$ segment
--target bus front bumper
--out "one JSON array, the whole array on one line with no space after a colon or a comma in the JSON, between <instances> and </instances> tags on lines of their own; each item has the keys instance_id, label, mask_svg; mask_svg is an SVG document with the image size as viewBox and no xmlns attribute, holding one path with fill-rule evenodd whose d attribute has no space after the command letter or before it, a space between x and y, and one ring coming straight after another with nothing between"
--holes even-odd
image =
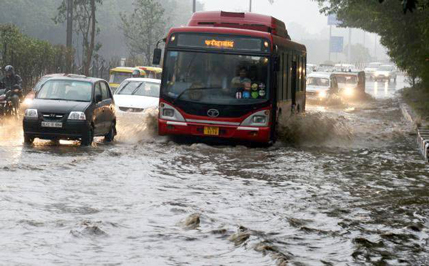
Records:
<instances>
[{"instance_id":1,"label":"bus front bumper","mask_svg":"<svg viewBox=\"0 0 429 266\"><path fill-rule=\"evenodd\" d=\"M218 125L197 123L182 122L170 121L159 119L158 126L159 135L163 136L166 135L183 135L203 137L230 139L235 139L239 140L263 143L268 143L270 140L271 127L257 127L235 126ZM214 127L214 131L207 135L207 128L213 129Z\"/></svg>"}]
</instances>

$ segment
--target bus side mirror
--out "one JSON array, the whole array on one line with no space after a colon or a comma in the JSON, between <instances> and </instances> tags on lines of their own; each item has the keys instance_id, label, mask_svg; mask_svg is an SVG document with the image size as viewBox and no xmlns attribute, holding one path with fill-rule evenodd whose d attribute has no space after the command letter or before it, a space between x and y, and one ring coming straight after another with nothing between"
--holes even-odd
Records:
<instances>
[{"instance_id":1,"label":"bus side mirror","mask_svg":"<svg viewBox=\"0 0 429 266\"><path fill-rule=\"evenodd\" d=\"M159 65L161 61L162 51L163 50L159 48L155 48L154 50L153 57L153 65Z\"/></svg>"},{"instance_id":2,"label":"bus side mirror","mask_svg":"<svg viewBox=\"0 0 429 266\"><path fill-rule=\"evenodd\" d=\"M274 57L274 63L273 68L275 69L272 69L276 72L280 71L280 58L281 57L278 56Z\"/></svg>"}]
</instances>

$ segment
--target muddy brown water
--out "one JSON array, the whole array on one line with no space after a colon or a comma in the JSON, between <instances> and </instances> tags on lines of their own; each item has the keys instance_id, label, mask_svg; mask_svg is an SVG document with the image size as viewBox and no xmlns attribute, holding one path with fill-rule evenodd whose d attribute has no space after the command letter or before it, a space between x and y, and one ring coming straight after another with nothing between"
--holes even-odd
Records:
<instances>
[{"instance_id":1,"label":"muddy brown water","mask_svg":"<svg viewBox=\"0 0 429 266\"><path fill-rule=\"evenodd\" d=\"M31 147L22 146L21 121L2 121L0 131L0 265L428 265L429 166L425 164L417 150L412 128L402 119L394 87L379 97L371 86L369 92L376 98L343 106L309 106L307 114L290 120L283 128L282 137L287 143L280 141L270 148L250 148L243 146L212 146L204 144L178 144L155 135L155 113L148 114L139 125L124 121L120 126L118 140L112 145L98 139L93 147L80 147L76 142L63 142L59 145L39 140Z\"/></svg>"}]
</instances>

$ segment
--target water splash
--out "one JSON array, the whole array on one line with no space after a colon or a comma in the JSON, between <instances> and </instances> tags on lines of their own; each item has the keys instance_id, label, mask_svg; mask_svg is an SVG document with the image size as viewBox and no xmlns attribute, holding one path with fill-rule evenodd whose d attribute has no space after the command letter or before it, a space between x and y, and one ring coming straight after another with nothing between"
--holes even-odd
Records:
<instances>
[{"instance_id":1,"label":"water splash","mask_svg":"<svg viewBox=\"0 0 429 266\"><path fill-rule=\"evenodd\" d=\"M0 120L0 144L5 143L6 143L10 144L11 142L15 144L23 141L23 136L22 119L21 119L14 117L1 117Z\"/></svg>"},{"instance_id":2,"label":"water splash","mask_svg":"<svg viewBox=\"0 0 429 266\"><path fill-rule=\"evenodd\" d=\"M352 135L350 128L348 127L346 119L341 116L334 118L319 112L317 113L308 113L290 116L291 117L285 117L279 121L279 129L278 134L281 141L294 145L318 145L329 144L333 141L344 143L350 142Z\"/></svg>"},{"instance_id":3,"label":"water splash","mask_svg":"<svg viewBox=\"0 0 429 266\"><path fill-rule=\"evenodd\" d=\"M118 134L116 138L119 142L132 143L153 141L157 135L158 129L158 109L153 108L151 109L146 109L142 115L133 115L125 116L118 117L117 130Z\"/></svg>"}]
</instances>

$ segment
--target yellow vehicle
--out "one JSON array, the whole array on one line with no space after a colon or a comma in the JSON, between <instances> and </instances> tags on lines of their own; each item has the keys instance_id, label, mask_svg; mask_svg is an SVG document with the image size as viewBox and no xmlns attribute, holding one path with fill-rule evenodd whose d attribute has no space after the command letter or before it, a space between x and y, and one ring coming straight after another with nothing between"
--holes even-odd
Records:
<instances>
[{"instance_id":1,"label":"yellow vehicle","mask_svg":"<svg viewBox=\"0 0 429 266\"><path fill-rule=\"evenodd\" d=\"M157 67L143 66L139 66L137 67L145 71L147 75L147 78L157 79L161 79L162 72L162 68Z\"/></svg>"},{"instance_id":2,"label":"yellow vehicle","mask_svg":"<svg viewBox=\"0 0 429 266\"><path fill-rule=\"evenodd\" d=\"M146 73L143 69L136 67L117 67L110 70L110 75L109 84L112 90L115 91L119 86L121 82L128 78L131 78L132 76L133 71L138 70L140 71L140 77L146 77Z\"/></svg>"}]
</instances>

